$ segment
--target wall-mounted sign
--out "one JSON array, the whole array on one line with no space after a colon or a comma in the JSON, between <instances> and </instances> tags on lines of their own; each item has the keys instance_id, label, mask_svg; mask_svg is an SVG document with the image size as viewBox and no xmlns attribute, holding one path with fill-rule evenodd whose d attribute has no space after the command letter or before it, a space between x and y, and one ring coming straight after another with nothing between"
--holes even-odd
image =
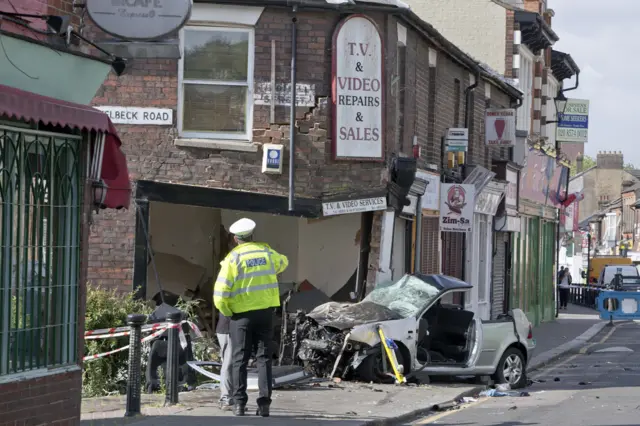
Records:
<instances>
[{"instance_id":1,"label":"wall-mounted sign","mask_svg":"<svg viewBox=\"0 0 640 426\"><path fill-rule=\"evenodd\" d=\"M387 206L387 200L385 196L371 198L341 201L327 202L322 204L323 210L323 216L329 216L342 214L366 212L371 211L386 210Z\"/></svg>"},{"instance_id":2,"label":"wall-mounted sign","mask_svg":"<svg viewBox=\"0 0 640 426\"><path fill-rule=\"evenodd\" d=\"M515 109L487 109L485 117L485 143L489 146L499 146L501 147L516 146L516 113Z\"/></svg>"},{"instance_id":3,"label":"wall-mounted sign","mask_svg":"<svg viewBox=\"0 0 640 426\"><path fill-rule=\"evenodd\" d=\"M118 38L131 41L158 40L182 28L190 17L192 6L192 0L86 0L86 9L90 17L100 29Z\"/></svg>"},{"instance_id":4,"label":"wall-mounted sign","mask_svg":"<svg viewBox=\"0 0 640 426\"><path fill-rule=\"evenodd\" d=\"M262 173L273 174L281 174L283 169L282 156L283 151L284 147L282 144L263 144L263 150Z\"/></svg>"},{"instance_id":5,"label":"wall-mounted sign","mask_svg":"<svg viewBox=\"0 0 640 426\"><path fill-rule=\"evenodd\" d=\"M445 140L446 152L466 152L468 148L468 141L469 137L467 128L450 128L446 130Z\"/></svg>"},{"instance_id":6,"label":"wall-mounted sign","mask_svg":"<svg viewBox=\"0 0 640 426\"><path fill-rule=\"evenodd\" d=\"M440 230L452 232L471 232L472 228L475 202L475 189L474 185L462 184L441 184L440 221Z\"/></svg>"},{"instance_id":7,"label":"wall-mounted sign","mask_svg":"<svg viewBox=\"0 0 640 426\"><path fill-rule=\"evenodd\" d=\"M588 142L588 130L589 100L572 99L568 99L563 114L559 114L559 118L556 131L556 140L559 142L571 142L584 143Z\"/></svg>"},{"instance_id":8,"label":"wall-mounted sign","mask_svg":"<svg viewBox=\"0 0 640 426\"><path fill-rule=\"evenodd\" d=\"M147 108L130 107L112 106L96 106L95 108L107 114L113 123L118 124L141 125L173 125L173 109Z\"/></svg>"},{"instance_id":9,"label":"wall-mounted sign","mask_svg":"<svg viewBox=\"0 0 640 426\"><path fill-rule=\"evenodd\" d=\"M368 17L361 15L351 15L339 24L333 36L333 55L332 90L333 116L333 158L339 160L383 160L384 121L383 117L384 97L383 58L382 39L375 23Z\"/></svg>"},{"instance_id":10,"label":"wall-mounted sign","mask_svg":"<svg viewBox=\"0 0 640 426\"><path fill-rule=\"evenodd\" d=\"M416 177L422 178L428 182L425 194L422 197L422 207L424 215L435 216L439 215L440 203L440 192L441 188L440 181L441 175L437 173L418 170L416 173Z\"/></svg>"},{"instance_id":11,"label":"wall-mounted sign","mask_svg":"<svg viewBox=\"0 0 640 426\"><path fill-rule=\"evenodd\" d=\"M511 170L507 168L506 172L506 176L507 184L505 195L505 206L508 213L516 214L518 206L518 175L517 171Z\"/></svg>"}]
</instances>

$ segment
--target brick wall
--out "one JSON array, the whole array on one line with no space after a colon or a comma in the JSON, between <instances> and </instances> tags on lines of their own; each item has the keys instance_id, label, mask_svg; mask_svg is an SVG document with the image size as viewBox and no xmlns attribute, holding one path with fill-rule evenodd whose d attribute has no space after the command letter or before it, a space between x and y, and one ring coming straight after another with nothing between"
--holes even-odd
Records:
<instances>
[{"instance_id":1,"label":"brick wall","mask_svg":"<svg viewBox=\"0 0 640 426\"><path fill-rule=\"evenodd\" d=\"M82 376L81 371L77 371L8 383L0 384L0 414L0 426L31 425L54 425L59 426L76 425L80 423L81 386Z\"/></svg>"},{"instance_id":2,"label":"brick wall","mask_svg":"<svg viewBox=\"0 0 640 426\"><path fill-rule=\"evenodd\" d=\"M298 83L314 85L317 107L297 109L296 158L295 191L297 196L320 197L351 192L381 189L386 186L387 170L385 164L369 162L335 162L331 160L330 132L331 48L333 31L340 18L337 13L299 11L298 16ZM288 174L266 175L261 172L262 152L243 152L179 147L173 144L178 132L175 127L117 125L128 161L131 178L192 185L286 195L288 191ZM93 101L93 105L109 105L172 108L177 111L178 62L174 60L149 59L131 61L125 74L119 77L110 75ZM122 289L131 289L133 274L134 205L127 211L103 211L96 217L90 241L89 266L89 281ZM291 34L291 17L288 10L266 8L255 27L255 83L271 81L271 39L276 43L276 84L290 82ZM269 106L254 105L253 141L259 143L283 143L285 147L283 169L288 171L289 106L276 106L275 123L270 123ZM387 140L393 140L395 125L387 110ZM391 48L386 60L388 71L395 68L395 51ZM386 20L394 18L371 14L381 29L387 26ZM387 85L386 105L394 105L393 98ZM87 32L97 38L97 31L89 26ZM394 148L388 144L387 154Z\"/></svg>"}]
</instances>

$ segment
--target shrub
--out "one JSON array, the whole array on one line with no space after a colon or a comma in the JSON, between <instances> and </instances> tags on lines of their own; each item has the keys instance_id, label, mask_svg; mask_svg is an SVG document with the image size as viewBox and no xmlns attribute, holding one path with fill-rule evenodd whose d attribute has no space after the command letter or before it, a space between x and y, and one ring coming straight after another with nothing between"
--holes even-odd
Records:
<instances>
[{"instance_id":1,"label":"shrub","mask_svg":"<svg viewBox=\"0 0 640 426\"><path fill-rule=\"evenodd\" d=\"M133 292L123 294L97 286L88 285L85 320L85 330L92 330L115 327L125 326L127 315L134 313L149 315L153 309L143 301L135 299ZM125 393L126 385L129 352L126 350L106 357L88 361L84 363L83 378L83 397L94 397ZM98 354L114 350L127 345L129 341L128 337L92 340L85 340L85 354ZM144 381L144 370L149 349L147 345L143 345L143 369L142 376Z\"/></svg>"}]
</instances>

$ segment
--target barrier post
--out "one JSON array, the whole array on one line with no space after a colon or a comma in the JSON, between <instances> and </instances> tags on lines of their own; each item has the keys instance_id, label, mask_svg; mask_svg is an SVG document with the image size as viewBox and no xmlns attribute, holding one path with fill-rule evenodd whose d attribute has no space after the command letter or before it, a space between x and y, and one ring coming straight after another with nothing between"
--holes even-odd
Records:
<instances>
[{"instance_id":1,"label":"barrier post","mask_svg":"<svg viewBox=\"0 0 640 426\"><path fill-rule=\"evenodd\" d=\"M128 369L127 390L126 406L125 417L133 417L141 414L141 328L148 318L144 315L140 314L130 314L127 318L127 323L130 327L130 341Z\"/></svg>"},{"instance_id":2,"label":"barrier post","mask_svg":"<svg viewBox=\"0 0 640 426\"><path fill-rule=\"evenodd\" d=\"M176 405L179 401L178 389L179 359L179 336L182 318L182 312L172 312L167 315L169 325L168 332L168 345L166 365L166 389L165 406L170 405Z\"/></svg>"}]
</instances>

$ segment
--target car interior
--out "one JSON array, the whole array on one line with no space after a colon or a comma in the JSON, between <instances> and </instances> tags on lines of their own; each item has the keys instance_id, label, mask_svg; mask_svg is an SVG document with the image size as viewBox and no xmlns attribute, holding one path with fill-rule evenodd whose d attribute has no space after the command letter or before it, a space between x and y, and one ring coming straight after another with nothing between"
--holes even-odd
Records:
<instances>
[{"instance_id":1,"label":"car interior","mask_svg":"<svg viewBox=\"0 0 640 426\"><path fill-rule=\"evenodd\" d=\"M473 312L464 310L460 305L454 305L444 304L439 301L430 308L419 321L418 342L418 350L417 357L419 362L423 363L428 361L434 364L441 364L458 366L466 364L473 348L473 338L475 325Z\"/></svg>"}]
</instances>

